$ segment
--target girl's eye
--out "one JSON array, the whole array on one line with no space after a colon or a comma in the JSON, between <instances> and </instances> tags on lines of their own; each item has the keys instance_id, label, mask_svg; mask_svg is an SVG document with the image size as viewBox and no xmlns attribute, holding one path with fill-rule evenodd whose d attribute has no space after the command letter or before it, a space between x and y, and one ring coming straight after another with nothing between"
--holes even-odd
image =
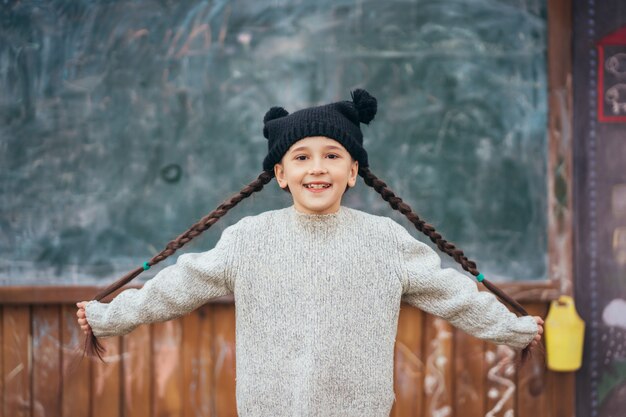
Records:
<instances>
[{"instance_id":1,"label":"girl's eye","mask_svg":"<svg viewBox=\"0 0 626 417\"><path fill-rule=\"evenodd\" d=\"M304 155L299 155L295 157L296 160L300 160L301 161L305 159L307 157Z\"/></svg>"},{"instance_id":2,"label":"girl's eye","mask_svg":"<svg viewBox=\"0 0 626 417\"><path fill-rule=\"evenodd\" d=\"M339 155L334 154L330 154L327 156L331 159L335 159L339 158Z\"/></svg>"}]
</instances>

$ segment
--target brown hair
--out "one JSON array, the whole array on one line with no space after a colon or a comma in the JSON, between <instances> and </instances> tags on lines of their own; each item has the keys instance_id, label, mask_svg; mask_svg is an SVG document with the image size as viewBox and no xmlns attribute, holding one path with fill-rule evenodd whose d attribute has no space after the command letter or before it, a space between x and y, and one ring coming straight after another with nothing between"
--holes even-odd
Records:
<instances>
[{"instance_id":1,"label":"brown hair","mask_svg":"<svg viewBox=\"0 0 626 417\"><path fill-rule=\"evenodd\" d=\"M416 228L430 238L440 250L448 254L466 270L474 276L478 276L479 272L476 268L476 263L468 259L461 250L451 243L442 238L435 228L419 218L406 203L387 187L386 183L376 177L368 168L359 167L359 174L367 185L375 189L391 207L406 216ZM173 254L188 242L209 228L242 200L259 191L274 177L274 171L264 171L252 182L246 186L237 194L222 203L213 211L196 223L188 230L167 244L165 249L150 260L147 265L155 265ZM93 299L99 301L122 287L144 271L144 267L138 267L97 294ZM528 312L517 302L488 280L484 279L482 283L493 293L516 311L519 315L528 316ZM85 352L91 355L96 355L102 360L103 347L92 333L86 340L85 347ZM522 350L521 361L522 365L529 358L531 350L530 345Z\"/></svg>"}]
</instances>

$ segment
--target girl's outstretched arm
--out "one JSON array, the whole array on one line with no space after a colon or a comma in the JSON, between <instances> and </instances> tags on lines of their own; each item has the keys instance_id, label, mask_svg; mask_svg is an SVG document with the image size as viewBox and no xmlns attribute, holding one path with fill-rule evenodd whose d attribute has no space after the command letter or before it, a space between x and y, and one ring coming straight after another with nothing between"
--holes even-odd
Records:
<instances>
[{"instance_id":1,"label":"girl's outstretched arm","mask_svg":"<svg viewBox=\"0 0 626 417\"><path fill-rule=\"evenodd\" d=\"M478 338L498 344L504 344L517 349L522 349L534 341L539 342L542 331L540 324L541 319L530 316L519 317L513 313L490 292L479 291L476 282L468 276L452 268L441 268L441 259L437 253L427 245L412 237L404 227L392 221L391 229L395 235L400 248L399 271L403 289L402 300L426 312L443 318L456 327Z\"/></svg>"},{"instance_id":2,"label":"girl's outstretched arm","mask_svg":"<svg viewBox=\"0 0 626 417\"><path fill-rule=\"evenodd\" d=\"M92 333L97 337L105 337L126 334L141 324L170 320L190 312L213 298L232 294L235 274L234 259L237 252L238 232L238 223L225 229L219 241L213 249L200 253L188 253L180 255L174 265L167 266L144 284L142 288L124 290L109 303L94 301L78 303L78 323L86 334Z\"/></svg>"}]
</instances>

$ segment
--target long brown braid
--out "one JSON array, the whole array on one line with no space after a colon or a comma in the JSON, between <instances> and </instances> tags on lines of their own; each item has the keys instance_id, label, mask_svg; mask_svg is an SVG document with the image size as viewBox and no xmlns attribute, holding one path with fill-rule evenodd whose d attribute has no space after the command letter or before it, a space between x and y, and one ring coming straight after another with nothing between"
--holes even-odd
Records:
<instances>
[{"instance_id":1,"label":"long brown braid","mask_svg":"<svg viewBox=\"0 0 626 417\"><path fill-rule=\"evenodd\" d=\"M366 167L359 167L359 175L363 178L365 183L379 193L384 200L388 202L391 207L406 216L411 223L421 232L425 234L443 252L449 255L467 271L473 275L478 276L479 272L476 268L476 263L470 260L464 255L463 251L459 249L452 243L447 241L436 231L434 227L423 220L399 197L391 190L387 187L386 183L378 178ZM522 316L529 316L529 314L519 303L495 285L486 279L482 279L482 283L494 294L509 305ZM521 363L524 364L530 356L531 351L530 344L522 350L521 357Z\"/></svg>"},{"instance_id":2,"label":"long brown braid","mask_svg":"<svg viewBox=\"0 0 626 417\"><path fill-rule=\"evenodd\" d=\"M172 255L179 249L200 234L208 229L219 220L231 209L244 199L256 192L262 190L265 185L271 181L274 176L273 171L264 171L257 178L242 189L239 193L228 199L221 204L213 211L206 215L192 226L185 232L167 244L165 249L148 261L147 265L152 266L162 261ZM144 267L138 267L110 285L96 295L93 300L99 301L124 286L144 271ZM85 342L85 353L92 356L97 356L103 361L104 348L99 342L92 332L87 338Z\"/></svg>"}]
</instances>

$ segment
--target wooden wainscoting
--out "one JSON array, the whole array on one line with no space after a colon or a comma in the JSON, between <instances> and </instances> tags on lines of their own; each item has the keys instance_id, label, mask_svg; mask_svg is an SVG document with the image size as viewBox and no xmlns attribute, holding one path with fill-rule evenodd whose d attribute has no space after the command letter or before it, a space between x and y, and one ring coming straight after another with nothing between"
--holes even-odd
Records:
<instances>
[{"instance_id":1,"label":"wooden wainscoting","mask_svg":"<svg viewBox=\"0 0 626 417\"><path fill-rule=\"evenodd\" d=\"M126 336L103 339L107 350L104 363L81 356L84 339L75 319L75 307L67 301L53 302L60 297L39 294L37 303L18 298L8 300L6 291L0 299L0 390L1 400L0 417L41 417L45 416L96 417L235 416L235 314L232 300L213 302L180 319L158 324L142 326ZM483 342L453 328L446 322L403 303L401 311L396 342L395 377L396 401L391 415L397 417L499 416L536 417L574 416L574 378L572 373L557 373L546 371L543 356L536 356L524 368L516 370L510 363L515 353L508 348ZM525 304L533 314L545 316L548 303Z\"/></svg>"}]
</instances>

